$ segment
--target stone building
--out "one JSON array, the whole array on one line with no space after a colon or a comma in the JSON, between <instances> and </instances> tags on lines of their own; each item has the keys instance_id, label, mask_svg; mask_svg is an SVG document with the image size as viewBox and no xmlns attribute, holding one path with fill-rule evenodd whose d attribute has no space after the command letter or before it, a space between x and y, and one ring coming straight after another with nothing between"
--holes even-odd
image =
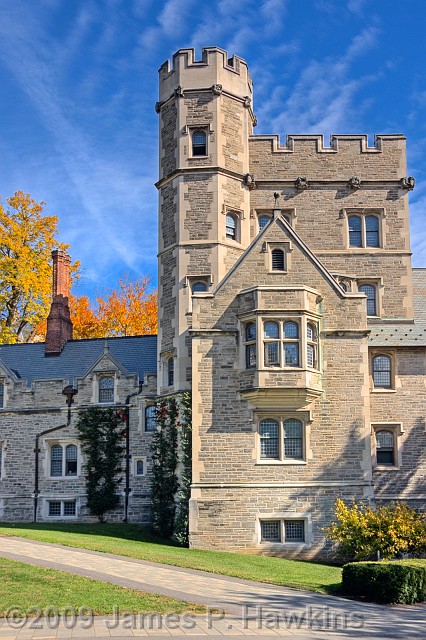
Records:
<instances>
[{"instance_id":1,"label":"stone building","mask_svg":"<svg viewBox=\"0 0 426 640\"><path fill-rule=\"evenodd\" d=\"M404 135L378 135L371 147L366 135L335 135L327 147L321 135L294 135L282 144L277 135L253 135L254 125L252 85L246 62L217 48L204 48L201 61L195 61L193 49L180 50L160 68L160 99L156 106L160 119L159 320L158 395L192 388L193 406L193 480L190 507L191 543L194 547L253 551L313 557L324 553L324 528L332 518L336 498L366 500L374 504L402 498L420 510L425 504L426 270L411 268L408 193L415 181L407 177Z\"/></svg>"},{"instance_id":2,"label":"stone building","mask_svg":"<svg viewBox=\"0 0 426 640\"><path fill-rule=\"evenodd\" d=\"M254 135L253 88L245 61L215 47L203 49L201 61L195 61L193 49L181 49L160 68L160 97L156 107L160 122L159 230L159 330L157 352L153 336L72 342L64 302L68 291L56 285L47 344L0 346L0 363L4 393L0 415L1 474L0 485L0 519L31 519L36 505L38 519L88 519L81 473L82 457L73 426L75 409L100 403L130 405L130 440L128 520L149 522L150 431L155 430L154 400L193 389L193 479L190 504L190 544L197 547L315 557L324 555L324 527L331 521L336 498L365 500L375 504L401 499L422 510L425 505L426 270L411 268L408 195L415 181L407 176L404 135L379 135L370 147L366 135L335 135L327 147L321 135L289 135L284 145L276 135ZM38 435L39 477L35 484L34 441ZM124 495L119 509L109 518L122 520L126 502ZM56 260L56 269L67 262Z\"/></svg>"}]
</instances>

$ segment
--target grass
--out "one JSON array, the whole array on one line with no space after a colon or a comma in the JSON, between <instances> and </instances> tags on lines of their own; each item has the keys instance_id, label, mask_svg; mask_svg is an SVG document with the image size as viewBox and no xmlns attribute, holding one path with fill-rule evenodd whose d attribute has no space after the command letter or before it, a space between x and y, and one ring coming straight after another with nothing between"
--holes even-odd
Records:
<instances>
[{"instance_id":1,"label":"grass","mask_svg":"<svg viewBox=\"0 0 426 640\"><path fill-rule=\"evenodd\" d=\"M0 524L0 535L15 536L125 556L148 561L200 570L267 583L325 593L337 592L341 582L341 568L330 565L272 557L182 548L169 542L152 537L146 527L126 524L52 524Z\"/></svg>"},{"instance_id":2,"label":"grass","mask_svg":"<svg viewBox=\"0 0 426 640\"><path fill-rule=\"evenodd\" d=\"M0 600L0 616L4 616L9 609L17 609L23 614L32 610L34 616L36 607L44 612L48 608L53 608L61 613L64 609L78 611L83 605L85 611L89 610L98 615L113 613L115 605L121 611L162 614L188 612L203 613L205 608L164 596L137 591L83 577L75 576L61 571L42 568L0 557L0 575L1 579Z\"/></svg>"}]
</instances>

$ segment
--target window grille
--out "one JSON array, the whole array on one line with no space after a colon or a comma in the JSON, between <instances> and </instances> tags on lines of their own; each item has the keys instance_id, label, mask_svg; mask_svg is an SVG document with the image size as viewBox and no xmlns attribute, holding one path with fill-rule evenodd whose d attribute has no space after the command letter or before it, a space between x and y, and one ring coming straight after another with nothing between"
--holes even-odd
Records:
<instances>
[{"instance_id":1,"label":"window grille","mask_svg":"<svg viewBox=\"0 0 426 640\"><path fill-rule=\"evenodd\" d=\"M114 378L109 376L105 376L99 379L99 403L110 403L114 402Z\"/></svg>"}]
</instances>

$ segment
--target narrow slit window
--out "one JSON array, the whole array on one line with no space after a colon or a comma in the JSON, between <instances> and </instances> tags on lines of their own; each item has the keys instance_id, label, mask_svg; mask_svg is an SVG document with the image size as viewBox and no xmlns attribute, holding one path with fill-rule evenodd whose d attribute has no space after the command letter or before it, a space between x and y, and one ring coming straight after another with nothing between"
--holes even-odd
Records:
<instances>
[{"instance_id":1,"label":"narrow slit window","mask_svg":"<svg viewBox=\"0 0 426 640\"><path fill-rule=\"evenodd\" d=\"M168 359L167 368L167 378L168 386L173 386L174 384L174 358L172 357Z\"/></svg>"},{"instance_id":2,"label":"narrow slit window","mask_svg":"<svg viewBox=\"0 0 426 640\"><path fill-rule=\"evenodd\" d=\"M207 138L205 130L195 130L192 135L192 156L207 156Z\"/></svg>"}]
</instances>

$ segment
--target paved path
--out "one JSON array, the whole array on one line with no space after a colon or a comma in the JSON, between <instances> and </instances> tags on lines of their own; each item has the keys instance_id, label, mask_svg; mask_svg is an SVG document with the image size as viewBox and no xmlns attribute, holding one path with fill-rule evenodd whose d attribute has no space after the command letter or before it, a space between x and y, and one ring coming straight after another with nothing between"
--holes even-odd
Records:
<instances>
[{"instance_id":1,"label":"paved path","mask_svg":"<svg viewBox=\"0 0 426 640\"><path fill-rule=\"evenodd\" d=\"M185 638L237 636L253 637L289 637L338 640L349 638L406 638L426 638L426 605L388 607L253 582L245 580L147 562L115 555L32 541L14 537L0 536L0 555L12 559L94 578L126 587L167 595L178 599L204 604L213 610L204 616L179 616L158 618L122 615L121 619L96 617L93 622L80 619L50 625L44 620L13 623L4 619L0 621L0 640L40 640L44 638L111 638L153 636L160 638L178 637Z\"/></svg>"}]
</instances>

